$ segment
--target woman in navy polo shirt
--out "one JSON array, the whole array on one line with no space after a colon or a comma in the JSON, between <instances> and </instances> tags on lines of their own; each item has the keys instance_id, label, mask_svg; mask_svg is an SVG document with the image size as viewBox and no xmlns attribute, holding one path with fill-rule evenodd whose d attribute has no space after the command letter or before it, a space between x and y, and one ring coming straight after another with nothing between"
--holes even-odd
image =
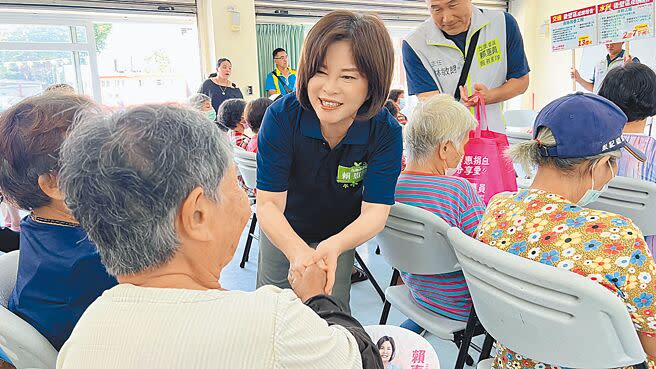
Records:
<instances>
[{"instance_id":1,"label":"woman in navy polo shirt","mask_svg":"<svg viewBox=\"0 0 656 369\"><path fill-rule=\"evenodd\" d=\"M301 276L307 266L317 263L327 271L326 293L332 293L348 310L350 291L350 277L354 256L354 248L372 238L383 228L394 199L395 184L401 169L402 143L401 127L390 113L383 108L392 79L394 62L394 50L387 30L379 18L337 10L324 17L311 29L306 39L298 74L298 93L285 96L268 109L258 136L257 212L261 230L257 286L271 284L288 289L289 282Z\"/></svg>"}]
</instances>

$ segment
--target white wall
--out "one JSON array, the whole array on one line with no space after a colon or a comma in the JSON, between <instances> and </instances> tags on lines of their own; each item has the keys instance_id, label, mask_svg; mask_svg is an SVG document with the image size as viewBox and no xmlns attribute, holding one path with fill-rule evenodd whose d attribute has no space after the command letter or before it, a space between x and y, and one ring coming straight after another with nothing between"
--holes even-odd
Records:
<instances>
[{"instance_id":1,"label":"white wall","mask_svg":"<svg viewBox=\"0 0 656 369\"><path fill-rule=\"evenodd\" d=\"M198 17L204 73L207 75L215 70L216 59L224 57L231 59L233 66L233 73L231 79L242 91L245 98L249 100L260 96L258 77L256 26L254 0L200 0ZM239 12L240 23L238 32L232 29L232 13L227 10L233 8ZM247 92L247 86L252 86L253 92L250 96Z\"/></svg>"},{"instance_id":2,"label":"white wall","mask_svg":"<svg viewBox=\"0 0 656 369\"><path fill-rule=\"evenodd\" d=\"M567 11L598 4L601 1L589 0L570 0L566 1L546 0L511 0L510 12L516 17L523 34L525 47L531 71L530 76L531 82L528 90L522 98L521 107L529 110L532 106L532 98L535 98L535 109L539 110L551 101L572 91L572 83L570 77L570 71L572 62L571 51L552 52L550 42L548 23L550 16ZM577 65L583 54L583 50L577 50Z\"/></svg>"}]
</instances>

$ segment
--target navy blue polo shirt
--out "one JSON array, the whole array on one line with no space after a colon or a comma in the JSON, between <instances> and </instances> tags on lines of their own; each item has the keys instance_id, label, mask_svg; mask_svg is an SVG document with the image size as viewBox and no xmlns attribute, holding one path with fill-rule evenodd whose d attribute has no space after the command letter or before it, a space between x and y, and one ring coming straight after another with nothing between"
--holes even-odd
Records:
<instances>
[{"instance_id":1,"label":"navy blue polo shirt","mask_svg":"<svg viewBox=\"0 0 656 369\"><path fill-rule=\"evenodd\" d=\"M320 242L340 232L360 215L362 202L393 205L396 182L401 170L402 144L402 129L394 117L384 108L371 120L355 121L341 142L331 150L320 129L320 123L314 111L303 110L295 94L289 94L279 100L267 109L258 137L257 170L257 189L273 192L287 192L287 201L284 215L296 233L306 242Z\"/></svg>"}]
</instances>

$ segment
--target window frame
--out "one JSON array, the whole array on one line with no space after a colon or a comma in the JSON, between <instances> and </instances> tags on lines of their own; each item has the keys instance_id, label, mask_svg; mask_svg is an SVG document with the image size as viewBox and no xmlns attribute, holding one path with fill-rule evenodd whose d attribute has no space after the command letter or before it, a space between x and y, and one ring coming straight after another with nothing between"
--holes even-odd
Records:
<instances>
[{"instance_id":1,"label":"window frame","mask_svg":"<svg viewBox=\"0 0 656 369\"><path fill-rule=\"evenodd\" d=\"M91 73L91 95L95 100L102 104L100 85L98 75L98 68L95 39L92 22L73 17L62 16L52 17L49 15L41 15L35 20L35 14L4 13L0 13L0 23L7 24L15 24L65 26L69 27L72 42L68 43L45 42L0 42L0 50L17 51L49 51L72 52L76 75L77 86L75 86L78 91L83 90L82 85L82 81L80 57L80 52L87 52L89 56L89 65ZM87 43L76 43L77 32L75 27L84 27L86 31Z\"/></svg>"},{"instance_id":2,"label":"window frame","mask_svg":"<svg viewBox=\"0 0 656 369\"><path fill-rule=\"evenodd\" d=\"M102 90L98 67L98 56L96 52L96 45L93 25L100 23L141 23L190 25L196 28L198 34L199 60L202 60L200 45L200 32L198 28L198 19L196 14L175 14L157 13L138 14L128 11L102 13L88 11L37 9L27 6L23 8L0 10L0 24L52 25L69 27L71 31L71 43L41 42L0 42L0 50L15 51L51 51L72 52L75 65L77 83L76 90L82 91L81 65L79 56L79 52L87 52L89 56L89 65L91 72L91 90L89 95L98 103L102 104ZM84 27L86 31L87 43L75 43L76 34L75 27ZM199 63L197 74L202 77L202 67Z\"/></svg>"}]
</instances>

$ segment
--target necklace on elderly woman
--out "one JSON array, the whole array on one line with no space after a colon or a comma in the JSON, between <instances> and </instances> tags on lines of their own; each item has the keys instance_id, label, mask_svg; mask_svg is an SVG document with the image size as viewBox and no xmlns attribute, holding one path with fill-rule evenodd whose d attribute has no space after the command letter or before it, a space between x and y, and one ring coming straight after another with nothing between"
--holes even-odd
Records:
<instances>
[{"instance_id":1,"label":"necklace on elderly woman","mask_svg":"<svg viewBox=\"0 0 656 369\"><path fill-rule=\"evenodd\" d=\"M42 223L53 225L65 226L70 227L80 227L79 223L75 223L59 220L40 217L37 216L33 214L29 215L33 220L37 222Z\"/></svg>"}]
</instances>

